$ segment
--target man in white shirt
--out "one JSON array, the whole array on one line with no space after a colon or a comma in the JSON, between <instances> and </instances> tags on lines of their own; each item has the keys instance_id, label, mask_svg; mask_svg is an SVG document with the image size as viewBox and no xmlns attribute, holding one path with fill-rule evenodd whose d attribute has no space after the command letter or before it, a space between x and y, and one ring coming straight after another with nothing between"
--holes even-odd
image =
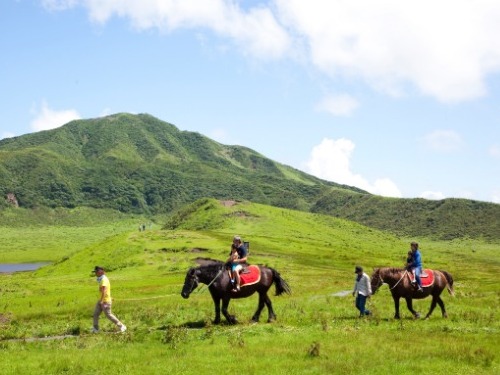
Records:
<instances>
[{"instance_id":1,"label":"man in white shirt","mask_svg":"<svg viewBox=\"0 0 500 375\"><path fill-rule=\"evenodd\" d=\"M360 317L371 314L371 312L365 308L367 299L372 293L371 285L369 276L363 272L363 268L360 266L355 266L355 272L356 276L354 288L352 295L357 297L355 303L356 307L360 312Z\"/></svg>"}]
</instances>

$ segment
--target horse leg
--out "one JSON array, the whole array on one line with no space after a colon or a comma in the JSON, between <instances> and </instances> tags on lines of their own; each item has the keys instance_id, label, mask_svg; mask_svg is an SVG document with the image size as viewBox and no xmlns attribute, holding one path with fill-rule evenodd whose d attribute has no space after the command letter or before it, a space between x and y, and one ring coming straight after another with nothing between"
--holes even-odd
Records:
<instances>
[{"instance_id":1,"label":"horse leg","mask_svg":"<svg viewBox=\"0 0 500 375\"><path fill-rule=\"evenodd\" d=\"M400 319L399 302L399 297L397 297L393 296L395 308L395 314L394 318L396 319Z\"/></svg>"},{"instance_id":2,"label":"horse leg","mask_svg":"<svg viewBox=\"0 0 500 375\"><path fill-rule=\"evenodd\" d=\"M407 306L409 311L413 314L415 318L420 318L420 314L413 309L412 304L412 299L413 298L409 297L404 298L406 299Z\"/></svg>"},{"instance_id":3,"label":"horse leg","mask_svg":"<svg viewBox=\"0 0 500 375\"><path fill-rule=\"evenodd\" d=\"M443 318L447 318L448 316L446 312L445 306L443 301L442 300L440 296L437 296L436 300L440 307L442 312L442 316Z\"/></svg>"},{"instance_id":4,"label":"horse leg","mask_svg":"<svg viewBox=\"0 0 500 375\"><path fill-rule=\"evenodd\" d=\"M432 298L431 305L429 311L426 316L425 319L428 319L431 315L433 311L436 306L437 302L437 298L438 300L439 296L433 296Z\"/></svg>"},{"instance_id":5,"label":"horse leg","mask_svg":"<svg viewBox=\"0 0 500 375\"><path fill-rule=\"evenodd\" d=\"M262 293L259 293L259 296L258 307L252 318L253 323L254 322L258 322L260 317L261 312L264 307L265 303L264 296Z\"/></svg>"},{"instance_id":6,"label":"horse leg","mask_svg":"<svg viewBox=\"0 0 500 375\"><path fill-rule=\"evenodd\" d=\"M230 324L236 324L237 322L237 320L235 316L229 314L228 312L228 308L230 300L230 298L224 298L222 301L222 312L226 319Z\"/></svg>"},{"instance_id":7,"label":"horse leg","mask_svg":"<svg viewBox=\"0 0 500 375\"><path fill-rule=\"evenodd\" d=\"M213 299L215 307L215 319L213 323L216 324L220 324L220 298L213 297Z\"/></svg>"},{"instance_id":8,"label":"horse leg","mask_svg":"<svg viewBox=\"0 0 500 375\"><path fill-rule=\"evenodd\" d=\"M266 293L264 297L264 300L266 305L268 309L268 323L272 322L276 320L276 315L274 312L271 300L270 299Z\"/></svg>"}]
</instances>

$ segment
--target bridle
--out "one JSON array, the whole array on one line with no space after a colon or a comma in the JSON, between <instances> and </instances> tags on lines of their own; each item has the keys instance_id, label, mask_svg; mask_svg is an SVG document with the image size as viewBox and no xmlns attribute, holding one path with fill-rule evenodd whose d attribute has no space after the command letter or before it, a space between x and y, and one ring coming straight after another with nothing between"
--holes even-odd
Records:
<instances>
[{"instance_id":1,"label":"bridle","mask_svg":"<svg viewBox=\"0 0 500 375\"><path fill-rule=\"evenodd\" d=\"M406 269L405 271L401 277L395 284L394 286L390 287L390 290L392 290L396 288L400 282L401 282L408 272Z\"/></svg>"},{"instance_id":2,"label":"bridle","mask_svg":"<svg viewBox=\"0 0 500 375\"><path fill-rule=\"evenodd\" d=\"M405 271L401 277L392 287L390 286L389 285L390 290L391 290L395 289L398 285L403 279L408 272L406 269ZM382 277L379 270L378 275L380 283L376 287L377 289L381 287L385 282L382 278Z\"/></svg>"},{"instance_id":3,"label":"bridle","mask_svg":"<svg viewBox=\"0 0 500 375\"><path fill-rule=\"evenodd\" d=\"M194 269L191 279L190 293L194 292L193 291L196 287L199 283L199 280L197 276L196 277L196 272ZM223 272L223 269L220 269L219 271L213 279L207 285L206 284L207 288L211 286ZM197 293L200 293L203 289L204 285L201 285L203 286L199 289L198 289Z\"/></svg>"},{"instance_id":4,"label":"bridle","mask_svg":"<svg viewBox=\"0 0 500 375\"><path fill-rule=\"evenodd\" d=\"M190 276L191 284L189 289L189 293L192 293L199 283L198 277L196 275L196 270L193 269L192 274L192 276Z\"/></svg>"}]
</instances>

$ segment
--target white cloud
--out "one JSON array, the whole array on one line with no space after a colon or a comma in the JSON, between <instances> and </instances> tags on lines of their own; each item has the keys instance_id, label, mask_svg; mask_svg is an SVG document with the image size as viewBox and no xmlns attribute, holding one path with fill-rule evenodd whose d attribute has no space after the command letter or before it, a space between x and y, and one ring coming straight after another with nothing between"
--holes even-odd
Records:
<instances>
[{"instance_id":1,"label":"white cloud","mask_svg":"<svg viewBox=\"0 0 500 375\"><path fill-rule=\"evenodd\" d=\"M40 110L35 113L35 118L31 123L31 127L34 131L38 131L47 130L59 127L73 120L80 119L82 118L77 111L72 109L68 110L60 110L58 111L50 109L45 101L43 101Z\"/></svg>"},{"instance_id":2,"label":"white cloud","mask_svg":"<svg viewBox=\"0 0 500 375\"><path fill-rule=\"evenodd\" d=\"M335 116L347 116L351 115L354 110L359 106L359 103L351 96L347 94L343 94L341 95L324 97L316 106L316 110L320 111L324 111L332 114Z\"/></svg>"},{"instance_id":3,"label":"white cloud","mask_svg":"<svg viewBox=\"0 0 500 375\"><path fill-rule=\"evenodd\" d=\"M432 200L441 200L446 198L446 197L442 192L434 191L425 191L420 194L420 198L422 198Z\"/></svg>"},{"instance_id":4,"label":"white cloud","mask_svg":"<svg viewBox=\"0 0 500 375\"><path fill-rule=\"evenodd\" d=\"M451 152L460 149L463 143L462 139L460 135L454 131L448 130L437 130L433 132L428 134L424 137L424 141L427 147L436 151L443 152Z\"/></svg>"},{"instance_id":5,"label":"white cloud","mask_svg":"<svg viewBox=\"0 0 500 375\"><path fill-rule=\"evenodd\" d=\"M225 144L234 144L236 143L232 143L231 138L225 129L221 128L215 128L210 132L209 136L213 139L220 143Z\"/></svg>"},{"instance_id":6,"label":"white cloud","mask_svg":"<svg viewBox=\"0 0 500 375\"><path fill-rule=\"evenodd\" d=\"M500 146L498 145L494 145L490 147L489 152L490 155L495 158L500 158Z\"/></svg>"},{"instance_id":7,"label":"white cloud","mask_svg":"<svg viewBox=\"0 0 500 375\"><path fill-rule=\"evenodd\" d=\"M373 183L369 182L359 174L352 173L350 165L350 160L355 144L350 140L343 138L336 140L324 138L319 145L313 147L310 158L305 164L305 170L314 176L341 184L358 187L371 193L384 196L395 197L402 197L401 193L396 185L389 178L379 178Z\"/></svg>"},{"instance_id":8,"label":"white cloud","mask_svg":"<svg viewBox=\"0 0 500 375\"><path fill-rule=\"evenodd\" d=\"M416 1L386 0L377 1L369 0L269 0L256 3L228 0L119 0L43 0L42 4L51 11L80 6L87 7L91 20L104 24L113 16L127 18L139 30L155 28L166 32L182 28L212 31L217 35L232 41L246 54L267 59L297 56L332 78L358 79L381 91L394 95L403 94L410 87L446 103L471 99L486 95L486 76L500 72L500 2L492 0L426 0Z\"/></svg>"},{"instance_id":9,"label":"white cloud","mask_svg":"<svg viewBox=\"0 0 500 375\"><path fill-rule=\"evenodd\" d=\"M81 4L88 8L91 20L98 23L106 23L111 17L116 16L130 19L136 29L143 30L155 28L161 31L171 31L177 29L195 29L204 28L214 32L220 36L228 38L241 48L244 52L264 59L281 57L291 47L291 41L286 30L279 24L273 13L271 8L261 5L244 10L235 1L221 0L164 0L160 1L154 0L118 0L80 0ZM76 5L74 1L68 0L46 0L51 9L63 8L69 4Z\"/></svg>"},{"instance_id":10,"label":"white cloud","mask_svg":"<svg viewBox=\"0 0 500 375\"><path fill-rule=\"evenodd\" d=\"M495 191L494 191L492 195L491 201L494 203L500 204L500 189L499 189Z\"/></svg>"},{"instance_id":11,"label":"white cloud","mask_svg":"<svg viewBox=\"0 0 500 375\"><path fill-rule=\"evenodd\" d=\"M306 43L311 62L321 70L334 77L345 75L361 78L373 86L390 93L400 93L407 83L414 85L419 91L443 101L457 101L479 97L485 93L485 76L500 70L500 38L496 38L500 31L500 2L481 0L472 2L467 0L444 0L437 2L429 0L416 1L384 0L380 1L362 0L347 1L339 0L276 0L281 20Z\"/></svg>"}]
</instances>

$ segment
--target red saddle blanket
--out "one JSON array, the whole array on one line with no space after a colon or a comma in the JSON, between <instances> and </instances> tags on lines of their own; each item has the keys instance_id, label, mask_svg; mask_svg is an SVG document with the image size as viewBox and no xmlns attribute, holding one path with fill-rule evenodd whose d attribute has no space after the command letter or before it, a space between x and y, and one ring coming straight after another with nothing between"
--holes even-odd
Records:
<instances>
[{"instance_id":1,"label":"red saddle blanket","mask_svg":"<svg viewBox=\"0 0 500 375\"><path fill-rule=\"evenodd\" d=\"M434 274L432 270L430 269L424 269L420 277L422 285L422 287L428 287L434 284ZM414 274L410 271L409 270L408 274L411 281L414 282L415 280Z\"/></svg>"},{"instance_id":2,"label":"red saddle blanket","mask_svg":"<svg viewBox=\"0 0 500 375\"><path fill-rule=\"evenodd\" d=\"M260 268L255 265L251 265L247 267L240 273L240 283L241 287L248 285L251 285L259 282L260 280L261 275Z\"/></svg>"}]
</instances>

